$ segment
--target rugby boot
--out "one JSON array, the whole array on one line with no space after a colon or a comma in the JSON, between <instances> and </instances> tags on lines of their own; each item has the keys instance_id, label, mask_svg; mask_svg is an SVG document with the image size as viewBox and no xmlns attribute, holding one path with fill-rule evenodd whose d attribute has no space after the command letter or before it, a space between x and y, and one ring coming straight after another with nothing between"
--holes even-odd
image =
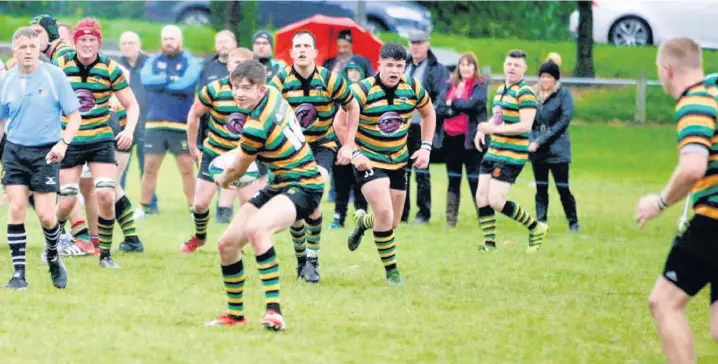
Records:
<instances>
[{"instance_id":1,"label":"rugby boot","mask_svg":"<svg viewBox=\"0 0 718 364\"><path fill-rule=\"evenodd\" d=\"M262 327L266 328L265 329L277 331L285 330L286 325L281 314L274 310L271 309L266 311L260 322Z\"/></svg>"},{"instance_id":2,"label":"rugby boot","mask_svg":"<svg viewBox=\"0 0 718 364\"><path fill-rule=\"evenodd\" d=\"M184 253L192 253L196 251L197 249L205 244L205 240L201 240L195 235L193 235L193 236L182 244L180 251Z\"/></svg>"},{"instance_id":3,"label":"rugby boot","mask_svg":"<svg viewBox=\"0 0 718 364\"><path fill-rule=\"evenodd\" d=\"M367 229L363 223L364 216L366 216L366 211L362 210L357 210L354 214L354 221L355 225L353 229L348 238L348 247L351 252L357 249L361 242L364 234Z\"/></svg>"},{"instance_id":4,"label":"rugby boot","mask_svg":"<svg viewBox=\"0 0 718 364\"><path fill-rule=\"evenodd\" d=\"M66 288L68 279L67 272L63 263L59 255L48 260L49 271L53 284L53 286L59 289L63 289Z\"/></svg>"},{"instance_id":5,"label":"rugby boot","mask_svg":"<svg viewBox=\"0 0 718 364\"><path fill-rule=\"evenodd\" d=\"M206 322L205 325L206 327L229 326L242 326L247 323L246 316L239 320L232 316L228 314L224 313L217 316L217 318L211 321Z\"/></svg>"}]
</instances>

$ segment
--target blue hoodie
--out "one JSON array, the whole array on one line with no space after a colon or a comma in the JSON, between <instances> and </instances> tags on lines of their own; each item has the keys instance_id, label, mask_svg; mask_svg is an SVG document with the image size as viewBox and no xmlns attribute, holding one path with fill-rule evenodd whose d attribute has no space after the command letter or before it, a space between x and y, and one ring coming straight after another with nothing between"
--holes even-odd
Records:
<instances>
[{"instance_id":1,"label":"blue hoodie","mask_svg":"<svg viewBox=\"0 0 718 364\"><path fill-rule=\"evenodd\" d=\"M148 96L148 108L146 116L146 130L155 129L186 131L186 121L188 112L194 100L194 94L202 67L201 62L186 51L182 51L178 55L170 57L161 53L152 56L145 64L141 72L141 79Z\"/></svg>"}]
</instances>

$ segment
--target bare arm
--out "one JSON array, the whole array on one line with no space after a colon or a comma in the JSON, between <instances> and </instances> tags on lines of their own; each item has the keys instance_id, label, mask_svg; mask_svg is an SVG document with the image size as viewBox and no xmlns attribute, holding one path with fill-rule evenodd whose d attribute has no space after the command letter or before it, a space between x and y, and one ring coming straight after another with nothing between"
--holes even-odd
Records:
<instances>
[{"instance_id":1,"label":"bare arm","mask_svg":"<svg viewBox=\"0 0 718 364\"><path fill-rule=\"evenodd\" d=\"M139 116L139 105L132 90L128 87L120 91L114 93L118 100L125 108L127 112L127 124L125 128L130 134L134 134L138 122Z\"/></svg>"},{"instance_id":2,"label":"bare arm","mask_svg":"<svg viewBox=\"0 0 718 364\"><path fill-rule=\"evenodd\" d=\"M76 110L67 115L68 122L63 132L62 137L64 141L72 140L79 129L82 121L81 116L78 110Z\"/></svg>"},{"instance_id":3,"label":"bare arm","mask_svg":"<svg viewBox=\"0 0 718 364\"><path fill-rule=\"evenodd\" d=\"M679 158L679 163L668 183L662 191L661 196L666 204L670 206L684 199L688 193L692 190L693 186L705 175L708 161L708 151L705 149L699 150L691 148L681 152Z\"/></svg>"},{"instance_id":4,"label":"bare arm","mask_svg":"<svg viewBox=\"0 0 718 364\"><path fill-rule=\"evenodd\" d=\"M244 175L249 167L256 159L256 154L252 155L245 153L241 148L237 148L237 154L233 162L230 167L226 170L226 174L225 181L234 181L238 179Z\"/></svg>"},{"instance_id":5,"label":"bare arm","mask_svg":"<svg viewBox=\"0 0 718 364\"><path fill-rule=\"evenodd\" d=\"M359 124L360 110L359 105L356 99L352 99L352 101L346 105L343 106L343 125L339 127L344 129L344 140L340 139L343 146L351 147L351 150L356 149L355 143L355 139Z\"/></svg>"},{"instance_id":6,"label":"bare arm","mask_svg":"<svg viewBox=\"0 0 718 364\"><path fill-rule=\"evenodd\" d=\"M432 103L430 99L425 105L418 110L421 116L421 123L422 141L433 141L436 125L436 112Z\"/></svg>"},{"instance_id":7,"label":"bare arm","mask_svg":"<svg viewBox=\"0 0 718 364\"><path fill-rule=\"evenodd\" d=\"M534 108L519 109L520 122L515 124L502 124L496 128L496 133L504 135L517 135L526 133L530 132L533 124L536 113L536 109Z\"/></svg>"},{"instance_id":8,"label":"bare arm","mask_svg":"<svg viewBox=\"0 0 718 364\"><path fill-rule=\"evenodd\" d=\"M199 117L203 115L210 110L201 102L196 97L195 100L187 115L187 138L190 146L196 143L199 125Z\"/></svg>"}]
</instances>

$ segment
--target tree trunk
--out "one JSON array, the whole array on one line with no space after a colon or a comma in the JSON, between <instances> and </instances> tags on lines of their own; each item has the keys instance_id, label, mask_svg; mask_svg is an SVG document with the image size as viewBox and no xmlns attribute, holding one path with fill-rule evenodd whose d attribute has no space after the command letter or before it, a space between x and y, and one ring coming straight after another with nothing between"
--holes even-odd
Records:
<instances>
[{"instance_id":1,"label":"tree trunk","mask_svg":"<svg viewBox=\"0 0 718 364\"><path fill-rule=\"evenodd\" d=\"M241 3L238 1L233 1L239 5L237 7L240 13L238 19L242 19L237 28L239 32L238 39L240 45L251 50L252 48L252 38L257 29L257 19L258 1L242 1Z\"/></svg>"},{"instance_id":2,"label":"tree trunk","mask_svg":"<svg viewBox=\"0 0 718 364\"><path fill-rule=\"evenodd\" d=\"M577 60L575 74L578 77L594 77L593 56L593 30L592 7L592 1L578 1L579 22L577 34Z\"/></svg>"},{"instance_id":3,"label":"tree trunk","mask_svg":"<svg viewBox=\"0 0 718 364\"><path fill-rule=\"evenodd\" d=\"M240 33L241 16L240 5L238 1L227 1L226 4L226 28L234 32L235 36L238 41L240 40Z\"/></svg>"}]
</instances>

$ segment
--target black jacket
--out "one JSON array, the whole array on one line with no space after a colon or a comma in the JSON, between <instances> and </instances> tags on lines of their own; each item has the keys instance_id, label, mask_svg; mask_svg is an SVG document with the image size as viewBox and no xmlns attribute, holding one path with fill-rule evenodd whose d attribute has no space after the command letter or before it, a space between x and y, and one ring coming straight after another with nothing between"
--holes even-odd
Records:
<instances>
[{"instance_id":1,"label":"black jacket","mask_svg":"<svg viewBox=\"0 0 718 364\"><path fill-rule=\"evenodd\" d=\"M364 78L368 77L374 74L371 63L368 59L360 55L354 54L350 60L347 64L352 61L358 65L363 69L364 73L363 79ZM323 67L331 71L334 68L337 61L337 57L333 57L328 59L324 62Z\"/></svg>"},{"instance_id":2,"label":"black jacket","mask_svg":"<svg viewBox=\"0 0 718 364\"><path fill-rule=\"evenodd\" d=\"M440 148L444 137L437 132L443 129L443 122L439 114L437 103L438 98L450 76L450 74L447 68L439 62L434 54L430 49L428 53L426 61L428 62L427 68L423 75L423 79L419 80L429 95L437 115L436 122L436 131L433 143L433 148ZM407 60L407 67L413 64L412 57L409 53ZM405 73L409 76L409 71Z\"/></svg>"},{"instance_id":3,"label":"black jacket","mask_svg":"<svg viewBox=\"0 0 718 364\"><path fill-rule=\"evenodd\" d=\"M454 99L450 107L446 105L446 98L451 86L451 82L447 81L441 92L436 104L437 110L437 118L444 119L453 117L463 113L469 117L468 128L468 132L465 136L465 141L464 145L465 149L475 149L473 139L477 131L478 124L487 121L487 109L488 85L486 81L479 83L475 83L472 88L469 99ZM440 134L440 139L443 140L445 132L443 131L443 122L440 130L437 126L437 134Z\"/></svg>"},{"instance_id":4,"label":"black jacket","mask_svg":"<svg viewBox=\"0 0 718 364\"><path fill-rule=\"evenodd\" d=\"M544 103L539 102L536 116L530 136L531 142L537 142L539 146L536 151L530 154L530 158L532 162L553 163L571 163L571 143L568 128L572 117L574 104L572 96L567 87L560 86L557 91L548 96Z\"/></svg>"},{"instance_id":5,"label":"black jacket","mask_svg":"<svg viewBox=\"0 0 718 364\"><path fill-rule=\"evenodd\" d=\"M125 67L130 73L130 87L138 103L140 110L138 124L135 130L135 138L141 138L144 134L144 128L147 112L149 109L148 100L148 96L144 86L141 80L141 71L149 58L147 54L140 52L133 68L130 64L129 59L123 56L119 57L118 63Z\"/></svg>"}]
</instances>

